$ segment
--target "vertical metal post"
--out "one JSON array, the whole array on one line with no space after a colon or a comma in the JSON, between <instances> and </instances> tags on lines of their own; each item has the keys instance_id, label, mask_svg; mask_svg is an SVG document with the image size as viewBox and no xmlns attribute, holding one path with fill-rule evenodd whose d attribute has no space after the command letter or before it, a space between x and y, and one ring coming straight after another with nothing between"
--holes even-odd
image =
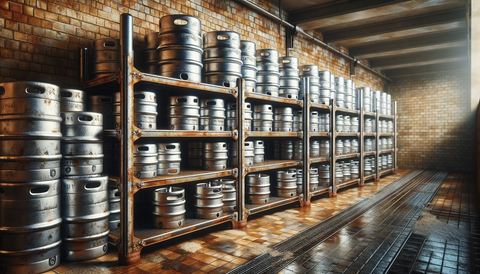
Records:
<instances>
[{"instance_id":1,"label":"vertical metal post","mask_svg":"<svg viewBox=\"0 0 480 274\"><path fill-rule=\"evenodd\" d=\"M79 53L80 64L80 68L79 73L80 73L79 78L81 82L85 82L89 80L89 72L88 53L88 49L86 48L80 48Z\"/></svg>"},{"instance_id":2,"label":"vertical metal post","mask_svg":"<svg viewBox=\"0 0 480 274\"><path fill-rule=\"evenodd\" d=\"M393 107L393 111L394 119L393 117L394 131L394 137L393 143L394 141L393 162L394 173L398 172L397 171L397 131L397 103L395 100Z\"/></svg>"},{"instance_id":3,"label":"vertical metal post","mask_svg":"<svg viewBox=\"0 0 480 274\"><path fill-rule=\"evenodd\" d=\"M360 140L359 141L359 173L360 185L364 184L365 180L364 179L364 113L363 100L364 100L363 96L363 92L358 91L357 97L359 100L359 136Z\"/></svg>"},{"instance_id":4,"label":"vertical metal post","mask_svg":"<svg viewBox=\"0 0 480 274\"><path fill-rule=\"evenodd\" d=\"M134 251L134 218L133 214L134 210L134 204L132 187L133 179L133 146L134 144L132 136L133 122L133 78L132 74L133 68L133 18L131 14L121 14L120 27L121 63L121 83L120 81L121 92L121 159L120 188L121 192L121 223L119 257L120 264L131 264L140 260L140 253Z\"/></svg>"},{"instance_id":5,"label":"vertical metal post","mask_svg":"<svg viewBox=\"0 0 480 274\"><path fill-rule=\"evenodd\" d=\"M379 163L380 159L380 148L379 144L380 138L380 132L378 131L379 127L379 118L380 114L379 107L380 103L379 100L376 100L376 120L375 124L376 140L376 154L375 167L376 173L375 177L376 179L380 179Z\"/></svg>"},{"instance_id":6,"label":"vertical metal post","mask_svg":"<svg viewBox=\"0 0 480 274\"><path fill-rule=\"evenodd\" d=\"M331 128L330 137L330 151L331 155L330 160L330 169L331 189L332 193L335 195L337 191L336 181L335 174L336 154L335 143L337 135L336 128L335 119L336 121L335 113L336 115L336 104L335 99L331 99L330 102L331 106L330 123L330 130Z\"/></svg>"},{"instance_id":7,"label":"vertical metal post","mask_svg":"<svg viewBox=\"0 0 480 274\"><path fill-rule=\"evenodd\" d=\"M304 77L302 78L304 90L303 115L302 120L303 118L303 142L302 140L303 148L303 163L302 167L303 179L303 196L304 194L303 201L305 202L309 201L310 197L310 136L310 96L309 77Z\"/></svg>"},{"instance_id":8,"label":"vertical metal post","mask_svg":"<svg viewBox=\"0 0 480 274\"><path fill-rule=\"evenodd\" d=\"M245 174L246 176L244 158L245 138L246 138L244 121L245 101L244 79L239 79L237 83L237 106L236 111L237 123L237 129L238 133L236 145L237 151L237 201L238 217L237 221L244 221L246 209L245 208Z\"/></svg>"}]
</instances>

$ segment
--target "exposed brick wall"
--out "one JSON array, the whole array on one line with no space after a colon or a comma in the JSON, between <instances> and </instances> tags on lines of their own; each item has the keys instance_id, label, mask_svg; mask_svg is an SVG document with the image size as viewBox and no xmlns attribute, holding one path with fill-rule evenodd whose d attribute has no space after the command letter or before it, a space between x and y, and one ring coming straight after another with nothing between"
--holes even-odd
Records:
<instances>
[{"instance_id":1,"label":"exposed brick wall","mask_svg":"<svg viewBox=\"0 0 480 274\"><path fill-rule=\"evenodd\" d=\"M464 71L440 73L430 75L405 78L394 81L390 86L390 92L393 100L398 101L398 145L399 149L398 158L398 164L399 168L414 169L418 168L457 171L466 171L473 172L475 168L475 118L470 110L469 103L470 92L469 87L470 83L468 73Z\"/></svg>"},{"instance_id":2,"label":"exposed brick wall","mask_svg":"<svg viewBox=\"0 0 480 274\"><path fill-rule=\"evenodd\" d=\"M270 20L262 17L234 1L228 0L77 0L22 0L10 1L0 0L0 81L33 80L53 83L66 87L78 86L78 68L79 64L78 51L79 47L90 47L92 40L107 37L119 38L119 22L121 13L131 13L134 18L134 39L141 42L145 33L158 30L158 19L165 15L182 13L200 18L202 22L202 32L217 30L231 30L239 32L242 39L257 42L257 48L271 48L279 50L281 56L285 56L284 28ZM349 63L345 60L299 36L295 43L295 48L290 55L299 57L301 65L316 64L322 69L330 70L337 76L349 77ZM359 69L354 79L358 87L369 86L377 90L383 89L384 82L381 78ZM269 1L253 1L275 14L279 13L278 7Z\"/></svg>"}]
</instances>

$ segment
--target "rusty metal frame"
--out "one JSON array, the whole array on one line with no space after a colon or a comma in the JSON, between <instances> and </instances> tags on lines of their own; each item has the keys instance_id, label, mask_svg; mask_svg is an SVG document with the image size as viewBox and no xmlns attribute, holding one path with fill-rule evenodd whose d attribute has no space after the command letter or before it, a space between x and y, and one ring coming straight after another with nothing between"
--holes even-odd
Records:
<instances>
[{"instance_id":1,"label":"rusty metal frame","mask_svg":"<svg viewBox=\"0 0 480 274\"><path fill-rule=\"evenodd\" d=\"M359 162L359 185L363 186L365 183L364 172L365 152L364 154L365 136L364 128L365 124L365 120L364 101L364 97L363 99L364 92L358 89L357 88L358 93L357 96L359 99L359 136L360 134L359 141L359 155L360 153Z\"/></svg>"},{"instance_id":2,"label":"rusty metal frame","mask_svg":"<svg viewBox=\"0 0 480 274\"><path fill-rule=\"evenodd\" d=\"M335 99L331 98L330 101L331 110L330 117L330 133L331 131L330 138L330 179L331 183L330 196L335 196L337 192L336 183L335 172L336 156L336 152L335 143L337 135L336 128L336 115L337 108Z\"/></svg>"},{"instance_id":3,"label":"rusty metal frame","mask_svg":"<svg viewBox=\"0 0 480 274\"><path fill-rule=\"evenodd\" d=\"M309 77L303 77L301 79L304 89L304 106L302 114L303 123L302 124L303 138L302 143L303 147L302 168L302 177L303 181L302 183L303 197L301 197L302 202L306 205L310 203L310 147L310 111L311 113L310 88Z\"/></svg>"}]
</instances>

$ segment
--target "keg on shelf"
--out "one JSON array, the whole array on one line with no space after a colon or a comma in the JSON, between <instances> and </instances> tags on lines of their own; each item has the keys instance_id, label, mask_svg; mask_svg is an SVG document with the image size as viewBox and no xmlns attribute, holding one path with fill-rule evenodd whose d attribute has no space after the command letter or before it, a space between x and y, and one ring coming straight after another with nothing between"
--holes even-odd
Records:
<instances>
[{"instance_id":1,"label":"keg on shelf","mask_svg":"<svg viewBox=\"0 0 480 274\"><path fill-rule=\"evenodd\" d=\"M324 118L324 131L322 132L328 132L326 133L330 132L330 114L328 113L324 114L322 114Z\"/></svg>"},{"instance_id":2,"label":"keg on shelf","mask_svg":"<svg viewBox=\"0 0 480 274\"><path fill-rule=\"evenodd\" d=\"M366 152L373 151L376 149L374 148L372 140L374 138L365 138L364 148Z\"/></svg>"},{"instance_id":3,"label":"keg on shelf","mask_svg":"<svg viewBox=\"0 0 480 274\"><path fill-rule=\"evenodd\" d=\"M256 152L257 152L255 145L257 145L252 141L245 141L244 150L244 162L246 166L251 166L256 163L256 159L257 161L261 160L261 155L259 154L257 158ZM259 147L258 151L260 154L261 150Z\"/></svg>"},{"instance_id":4,"label":"keg on shelf","mask_svg":"<svg viewBox=\"0 0 480 274\"><path fill-rule=\"evenodd\" d=\"M381 121L382 125L381 125L383 129L383 132L386 133L388 132L388 124L387 120L383 120Z\"/></svg>"},{"instance_id":5,"label":"keg on shelf","mask_svg":"<svg viewBox=\"0 0 480 274\"><path fill-rule=\"evenodd\" d=\"M60 91L60 108L61 112L68 112L85 111L85 95L84 91L76 89L63 89L63 87Z\"/></svg>"},{"instance_id":6,"label":"keg on shelf","mask_svg":"<svg viewBox=\"0 0 480 274\"><path fill-rule=\"evenodd\" d=\"M304 65L299 68L301 77L303 78L308 76L309 80L310 96L310 101L313 103L318 104L320 99L320 84L319 71L319 67L315 65ZM305 88L303 85L303 81L301 81L300 84L300 98L298 98L303 100L303 98L305 94Z\"/></svg>"},{"instance_id":7,"label":"keg on shelf","mask_svg":"<svg viewBox=\"0 0 480 274\"><path fill-rule=\"evenodd\" d=\"M310 131L313 132L318 132L320 128L319 127L320 120L319 119L319 115L318 111L311 111L310 114Z\"/></svg>"},{"instance_id":8,"label":"keg on shelf","mask_svg":"<svg viewBox=\"0 0 480 274\"><path fill-rule=\"evenodd\" d=\"M371 118L365 118L364 128L364 132L367 133L372 133L374 130L372 120Z\"/></svg>"},{"instance_id":9,"label":"keg on shelf","mask_svg":"<svg viewBox=\"0 0 480 274\"><path fill-rule=\"evenodd\" d=\"M89 96L89 110L93 112L101 113L103 116L103 125L104 129L112 129L118 127L115 123L114 114L116 115L116 111L114 111L114 107L117 108L117 101L114 106L114 101L111 96L98 95ZM115 97L119 96L118 97L118 117L120 114L120 92L115 93ZM120 118L117 119L120 121Z\"/></svg>"},{"instance_id":10,"label":"keg on shelf","mask_svg":"<svg viewBox=\"0 0 480 274\"><path fill-rule=\"evenodd\" d=\"M81 176L102 174L103 170L103 119L102 114L93 112L66 112L61 114L62 120L62 132L63 136L62 140L61 149L63 155L62 162L62 175L67 176Z\"/></svg>"},{"instance_id":11,"label":"keg on shelf","mask_svg":"<svg viewBox=\"0 0 480 274\"><path fill-rule=\"evenodd\" d=\"M335 123L336 131L339 132L344 132L344 116L342 115L336 115L335 118Z\"/></svg>"},{"instance_id":12,"label":"keg on shelf","mask_svg":"<svg viewBox=\"0 0 480 274\"><path fill-rule=\"evenodd\" d=\"M321 140L320 143L319 153L320 157L328 157L330 153L330 141L328 140Z\"/></svg>"},{"instance_id":13,"label":"keg on shelf","mask_svg":"<svg viewBox=\"0 0 480 274\"><path fill-rule=\"evenodd\" d=\"M227 166L228 155L227 142L208 142L204 143L203 142L202 155L203 170L225 170Z\"/></svg>"},{"instance_id":14,"label":"keg on shelf","mask_svg":"<svg viewBox=\"0 0 480 274\"><path fill-rule=\"evenodd\" d=\"M393 168L393 159L392 154L388 154L387 157L387 168L389 169Z\"/></svg>"},{"instance_id":15,"label":"keg on shelf","mask_svg":"<svg viewBox=\"0 0 480 274\"><path fill-rule=\"evenodd\" d=\"M158 71L160 75L168 77L196 82L201 82L202 62L202 56L201 21L197 18L190 16L178 14L163 16L159 21L159 25L158 46L157 50L158 56Z\"/></svg>"},{"instance_id":16,"label":"keg on shelf","mask_svg":"<svg viewBox=\"0 0 480 274\"><path fill-rule=\"evenodd\" d=\"M331 85L330 90L331 92L330 99L336 99L336 85L335 80L336 76L332 74L329 76L331 76L330 81Z\"/></svg>"},{"instance_id":17,"label":"keg on shelf","mask_svg":"<svg viewBox=\"0 0 480 274\"><path fill-rule=\"evenodd\" d=\"M223 206L222 211L225 212L234 212L236 209L236 190L235 185L236 181L235 180L223 179L217 179L212 182L212 185L221 185L222 187L222 191L223 199L222 197Z\"/></svg>"},{"instance_id":18,"label":"keg on shelf","mask_svg":"<svg viewBox=\"0 0 480 274\"><path fill-rule=\"evenodd\" d=\"M320 88L319 93L319 103L322 104L329 105L331 96L331 84L332 86L331 79L331 75L330 71L319 71L319 80L320 80L319 84Z\"/></svg>"},{"instance_id":19,"label":"keg on shelf","mask_svg":"<svg viewBox=\"0 0 480 274\"><path fill-rule=\"evenodd\" d=\"M256 92L257 74L258 70L256 66L256 44L250 41L240 40L241 56L242 65L241 69L242 77L245 82L245 90L249 92Z\"/></svg>"},{"instance_id":20,"label":"keg on shelf","mask_svg":"<svg viewBox=\"0 0 480 274\"><path fill-rule=\"evenodd\" d=\"M276 131L291 132L293 128L293 111L291 107L282 107L280 108L275 108L274 111L274 131Z\"/></svg>"},{"instance_id":21,"label":"keg on shelf","mask_svg":"<svg viewBox=\"0 0 480 274\"><path fill-rule=\"evenodd\" d=\"M359 144L358 139L352 139L351 142L351 153L359 153Z\"/></svg>"},{"instance_id":22,"label":"keg on shelf","mask_svg":"<svg viewBox=\"0 0 480 274\"><path fill-rule=\"evenodd\" d=\"M279 55L278 51L273 49L260 49L256 51L256 56L258 72L257 73L257 92L273 96L279 96L280 80Z\"/></svg>"},{"instance_id":23,"label":"keg on shelf","mask_svg":"<svg viewBox=\"0 0 480 274\"><path fill-rule=\"evenodd\" d=\"M157 228L161 228L165 229L170 228L178 228L184 225L186 209L185 208L186 201L185 196L185 189L180 187L173 187L171 186L169 187L158 188L153 191L152 208L152 218L153 226Z\"/></svg>"},{"instance_id":24,"label":"keg on shelf","mask_svg":"<svg viewBox=\"0 0 480 274\"><path fill-rule=\"evenodd\" d=\"M350 171L351 175L351 179L358 179L359 177L359 161L351 161Z\"/></svg>"},{"instance_id":25,"label":"keg on shelf","mask_svg":"<svg viewBox=\"0 0 480 274\"><path fill-rule=\"evenodd\" d=\"M315 191L319 189L319 171L317 167L312 167L311 166L309 175L310 177L310 191Z\"/></svg>"},{"instance_id":26,"label":"keg on shelf","mask_svg":"<svg viewBox=\"0 0 480 274\"><path fill-rule=\"evenodd\" d=\"M310 157L320 157L320 141L316 140L311 140L310 143Z\"/></svg>"},{"instance_id":27,"label":"keg on shelf","mask_svg":"<svg viewBox=\"0 0 480 274\"><path fill-rule=\"evenodd\" d=\"M319 130L317 131L322 132L327 132L325 127L326 125L326 120L325 122L326 117L325 114L319 114Z\"/></svg>"},{"instance_id":28,"label":"keg on shelf","mask_svg":"<svg viewBox=\"0 0 480 274\"><path fill-rule=\"evenodd\" d=\"M342 171L343 177L342 181L345 182L349 181L351 180L350 163L344 163L342 166Z\"/></svg>"},{"instance_id":29,"label":"keg on shelf","mask_svg":"<svg viewBox=\"0 0 480 274\"><path fill-rule=\"evenodd\" d=\"M260 173L254 174L251 173L246 175L246 186L245 188L247 196L247 203L252 204L264 204L268 203L270 194L270 176L267 174L258 174Z\"/></svg>"},{"instance_id":30,"label":"keg on shelf","mask_svg":"<svg viewBox=\"0 0 480 274\"><path fill-rule=\"evenodd\" d=\"M143 91L134 91L134 115L133 122L135 126L141 129L152 129L150 130L156 129L157 111L156 95L155 92Z\"/></svg>"},{"instance_id":31,"label":"keg on shelf","mask_svg":"<svg viewBox=\"0 0 480 274\"><path fill-rule=\"evenodd\" d=\"M210 182L206 183L200 183L196 184L195 199L194 205L195 209L196 217L202 219L216 219L222 215L223 203L222 185L216 185Z\"/></svg>"},{"instance_id":32,"label":"keg on shelf","mask_svg":"<svg viewBox=\"0 0 480 274\"><path fill-rule=\"evenodd\" d=\"M387 115L387 93L383 92L381 94L381 114L386 115Z\"/></svg>"},{"instance_id":33,"label":"keg on shelf","mask_svg":"<svg viewBox=\"0 0 480 274\"><path fill-rule=\"evenodd\" d=\"M168 116L169 120L169 128L172 130L198 130L200 111L199 99L195 96L171 96L169 101L169 112Z\"/></svg>"},{"instance_id":34,"label":"keg on shelf","mask_svg":"<svg viewBox=\"0 0 480 274\"><path fill-rule=\"evenodd\" d=\"M60 129L61 118L60 113L59 87L51 84L36 82L6 82L0 84L0 182L27 182L51 180L60 178L60 161L62 157L60 149L60 140L62 136Z\"/></svg>"},{"instance_id":35,"label":"keg on shelf","mask_svg":"<svg viewBox=\"0 0 480 274\"><path fill-rule=\"evenodd\" d=\"M223 131L225 128L225 118L226 118L224 101L221 99L202 99L200 103L200 129L208 131Z\"/></svg>"},{"instance_id":36,"label":"keg on shelf","mask_svg":"<svg viewBox=\"0 0 480 274\"><path fill-rule=\"evenodd\" d=\"M387 95L386 108L386 115L392 115L392 109L391 94L387 94L386 97Z\"/></svg>"},{"instance_id":37,"label":"keg on shelf","mask_svg":"<svg viewBox=\"0 0 480 274\"><path fill-rule=\"evenodd\" d=\"M301 169L296 169L296 183L297 187L296 189L296 193L299 194L303 193L303 170Z\"/></svg>"},{"instance_id":38,"label":"keg on shelf","mask_svg":"<svg viewBox=\"0 0 480 274\"><path fill-rule=\"evenodd\" d=\"M373 174L377 174L376 170L376 166L375 157L371 157L370 160L372 171Z\"/></svg>"},{"instance_id":39,"label":"keg on shelf","mask_svg":"<svg viewBox=\"0 0 480 274\"><path fill-rule=\"evenodd\" d=\"M236 114L236 108L237 104L235 103L229 103L227 104L226 115L226 130L231 131L235 130L236 128L237 115ZM244 125L246 129L246 130L250 131L251 129L252 121L253 117L252 113L253 113L251 104L249 102L245 102L245 108L243 113L244 115Z\"/></svg>"},{"instance_id":40,"label":"keg on shelf","mask_svg":"<svg viewBox=\"0 0 480 274\"><path fill-rule=\"evenodd\" d=\"M343 181L343 171L342 164L340 163L335 163L335 181L338 186L340 184L345 181Z\"/></svg>"},{"instance_id":41,"label":"keg on shelf","mask_svg":"<svg viewBox=\"0 0 480 274\"><path fill-rule=\"evenodd\" d=\"M16 183L0 182L0 188L2 191L0 197L0 213L2 217L0 219L0 249L3 253L0 257L0 263L3 273L39 273L47 271L58 266L60 262L60 251L61 239L60 226L62 221L60 205L61 191L60 180L44 180L46 181Z\"/></svg>"},{"instance_id":42,"label":"keg on shelf","mask_svg":"<svg viewBox=\"0 0 480 274\"><path fill-rule=\"evenodd\" d=\"M147 73L154 74L159 74L158 72L158 68L159 56L157 52L157 49L159 45L159 32L150 32L146 34L145 33L144 40L144 50L143 50L145 66L145 70Z\"/></svg>"},{"instance_id":43,"label":"keg on shelf","mask_svg":"<svg viewBox=\"0 0 480 274\"><path fill-rule=\"evenodd\" d=\"M118 188L116 187L109 187L108 193L109 199L109 213L110 211L109 220L109 228L110 230L119 229L120 227L120 222L121 218L120 214L120 193Z\"/></svg>"},{"instance_id":44,"label":"keg on shelf","mask_svg":"<svg viewBox=\"0 0 480 274\"><path fill-rule=\"evenodd\" d=\"M291 140L282 140L281 143L281 156L282 160L293 160L294 158L293 145L293 141Z\"/></svg>"},{"instance_id":45,"label":"keg on shelf","mask_svg":"<svg viewBox=\"0 0 480 274\"><path fill-rule=\"evenodd\" d=\"M373 108L372 107L372 98L373 94L371 89L368 87L358 88L359 92L360 93L358 94L363 96L363 105L364 111L368 112L372 112Z\"/></svg>"},{"instance_id":46,"label":"keg on shelf","mask_svg":"<svg viewBox=\"0 0 480 274\"><path fill-rule=\"evenodd\" d=\"M158 159L157 172L157 176L164 175L176 175L180 173L181 153L181 148L180 143L158 143Z\"/></svg>"},{"instance_id":47,"label":"keg on shelf","mask_svg":"<svg viewBox=\"0 0 480 274\"><path fill-rule=\"evenodd\" d=\"M242 64L240 44L240 36L238 33L231 31L212 31L204 34L204 55L203 62L205 67L204 74L205 82L208 83L232 88L237 86L237 80L242 77Z\"/></svg>"},{"instance_id":48,"label":"keg on shelf","mask_svg":"<svg viewBox=\"0 0 480 274\"><path fill-rule=\"evenodd\" d=\"M303 140L301 139L298 139L294 140L294 159L297 160L302 160L303 158Z\"/></svg>"},{"instance_id":49,"label":"keg on shelf","mask_svg":"<svg viewBox=\"0 0 480 274\"><path fill-rule=\"evenodd\" d=\"M294 110L293 123L293 132L296 132L303 131L303 111L301 110L296 110L295 112Z\"/></svg>"},{"instance_id":50,"label":"keg on shelf","mask_svg":"<svg viewBox=\"0 0 480 274\"><path fill-rule=\"evenodd\" d=\"M354 83L352 83L353 87L353 109L356 110L360 110L359 93L359 92L356 88L356 84Z\"/></svg>"},{"instance_id":51,"label":"keg on shelf","mask_svg":"<svg viewBox=\"0 0 480 274\"><path fill-rule=\"evenodd\" d=\"M388 168L388 162L387 155L382 155L381 157L381 161L382 169L384 170Z\"/></svg>"},{"instance_id":52,"label":"keg on shelf","mask_svg":"<svg viewBox=\"0 0 480 274\"><path fill-rule=\"evenodd\" d=\"M92 72L94 78L104 77L105 76L116 73L120 67L120 40L112 38L104 38L100 39L93 40L93 68Z\"/></svg>"},{"instance_id":53,"label":"keg on shelf","mask_svg":"<svg viewBox=\"0 0 480 274\"><path fill-rule=\"evenodd\" d=\"M351 117L351 121L350 132L359 132L359 117L353 116L355 117Z\"/></svg>"},{"instance_id":54,"label":"keg on shelf","mask_svg":"<svg viewBox=\"0 0 480 274\"><path fill-rule=\"evenodd\" d=\"M189 167L190 168L195 169L199 169L203 168L203 163L202 158L203 152L202 154L203 147L203 143L201 142L189 142L188 145L188 159L187 163ZM235 161L235 166L236 164L236 159Z\"/></svg>"},{"instance_id":55,"label":"keg on shelf","mask_svg":"<svg viewBox=\"0 0 480 274\"><path fill-rule=\"evenodd\" d=\"M72 176L62 179L62 204L61 208L62 216L62 253L67 261L71 261L88 260L102 256L108 251L109 217L108 176L89 177L81 176Z\"/></svg>"},{"instance_id":56,"label":"keg on shelf","mask_svg":"<svg viewBox=\"0 0 480 274\"><path fill-rule=\"evenodd\" d=\"M156 144L135 144L134 147L133 157L134 169L134 176L140 179L153 178L157 176L158 156L158 148Z\"/></svg>"},{"instance_id":57,"label":"keg on shelf","mask_svg":"<svg viewBox=\"0 0 480 274\"><path fill-rule=\"evenodd\" d=\"M383 114L381 112L381 91L372 91L373 111L378 112L379 114Z\"/></svg>"},{"instance_id":58,"label":"keg on shelf","mask_svg":"<svg viewBox=\"0 0 480 274\"><path fill-rule=\"evenodd\" d=\"M392 120L388 120L390 121L387 121L387 133L394 133L393 121Z\"/></svg>"},{"instance_id":59,"label":"keg on shelf","mask_svg":"<svg viewBox=\"0 0 480 274\"><path fill-rule=\"evenodd\" d=\"M262 140L257 140L255 141L254 142L254 164L260 164L264 162L265 160L265 150L264 141Z\"/></svg>"},{"instance_id":60,"label":"keg on shelf","mask_svg":"<svg viewBox=\"0 0 480 274\"><path fill-rule=\"evenodd\" d=\"M300 88L300 81L298 65L298 58L289 56L285 56L280 58L280 78L279 85L280 83L279 94L282 98L283 97L295 99L298 99L298 95Z\"/></svg>"},{"instance_id":61,"label":"keg on shelf","mask_svg":"<svg viewBox=\"0 0 480 274\"><path fill-rule=\"evenodd\" d=\"M272 105L266 104L262 105L255 105L253 108L253 130L256 131L272 131L273 129L273 122L274 118L273 109Z\"/></svg>"},{"instance_id":62,"label":"keg on shelf","mask_svg":"<svg viewBox=\"0 0 480 274\"><path fill-rule=\"evenodd\" d=\"M374 173L372 171L372 167L370 159L371 158L365 157L364 166L364 175L370 175Z\"/></svg>"},{"instance_id":63,"label":"keg on shelf","mask_svg":"<svg viewBox=\"0 0 480 274\"><path fill-rule=\"evenodd\" d=\"M345 81L344 77L343 77L337 76L339 77L335 77L336 93L336 102L337 106L341 108L345 108L346 107L345 100L346 99L345 96L346 90L345 85Z\"/></svg>"},{"instance_id":64,"label":"keg on shelf","mask_svg":"<svg viewBox=\"0 0 480 274\"><path fill-rule=\"evenodd\" d=\"M335 155L341 155L345 154L344 151L344 141L341 139L336 139Z\"/></svg>"},{"instance_id":65,"label":"keg on shelf","mask_svg":"<svg viewBox=\"0 0 480 274\"><path fill-rule=\"evenodd\" d=\"M387 138L380 138L380 148L381 150L385 150L388 149L388 142Z\"/></svg>"},{"instance_id":66,"label":"keg on shelf","mask_svg":"<svg viewBox=\"0 0 480 274\"><path fill-rule=\"evenodd\" d=\"M387 149L391 149L395 148L393 146L393 138L387 138Z\"/></svg>"},{"instance_id":67,"label":"keg on shelf","mask_svg":"<svg viewBox=\"0 0 480 274\"><path fill-rule=\"evenodd\" d=\"M319 166L319 186L321 186L325 188L330 186L330 166L328 165L323 165Z\"/></svg>"},{"instance_id":68,"label":"keg on shelf","mask_svg":"<svg viewBox=\"0 0 480 274\"><path fill-rule=\"evenodd\" d=\"M353 98L353 84L352 80L348 79L346 80L345 81L345 107L348 109L354 109Z\"/></svg>"},{"instance_id":69,"label":"keg on shelf","mask_svg":"<svg viewBox=\"0 0 480 274\"><path fill-rule=\"evenodd\" d=\"M351 117L347 115L344 115L343 124L343 132L352 132L350 131L351 129Z\"/></svg>"},{"instance_id":70,"label":"keg on shelf","mask_svg":"<svg viewBox=\"0 0 480 274\"><path fill-rule=\"evenodd\" d=\"M348 154L352 153L351 150L351 144L350 139L345 139L343 143L343 154Z\"/></svg>"},{"instance_id":71,"label":"keg on shelf","mask_svg":"<svg viewBox=\"0 0 480 274\"><path fill-rule=\"evenodd\" d=\"M289 169L287 170L282 170L276 171L276 178L277 178L275 187L277 192L277 196L280 197L292 197L296 195L296 191L297 187L296 182L296 169Z\"/></svg>"},{"instance_id":72,"label":"keg on shelf","mask_svg":"<svg viewBox=\"0 0 480 274\"><path fill-rule=\"evenodd\" d=\"M254 142L252 141L246 141L244 147L244 164L247 166L252 166L254 163L255 154L254 149ZM236 154L237 156L236 147L236 142L231 142L229 148L229 155L228 153L229 161L229 166L232 167L236 167L237 163Z\"/></svg>"}]
</instances>

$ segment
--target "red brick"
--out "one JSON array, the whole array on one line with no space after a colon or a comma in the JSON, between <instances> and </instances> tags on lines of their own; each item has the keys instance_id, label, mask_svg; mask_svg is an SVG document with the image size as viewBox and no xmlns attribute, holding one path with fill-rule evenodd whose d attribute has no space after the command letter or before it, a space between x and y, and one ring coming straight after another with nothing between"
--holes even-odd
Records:
<instances>
[{"instance_id":1,"label":"red brick","mask_svg":"<svg viewBox=\"0 0 480 274\"><path fill-rule=\"evenodd\" d=\"M0 9L4 9L8 10L9 8L9 1L5 0L0 0Z\"/></svg>"},{"instance_id":2,"label":"red brick","mask_svg":"<svg viewBox=\"0 0 480 274\"><path fill-rule=\"evenodd\" d=\"M27 41L27 35L23 33L21 33L17 31L15 31L14 34L14 39L18 41Z\"/></svg>"},{"instance_id":3,"label":"red brick","mask_svg":"<svg viewBox=\"0 0 480 274\"><path fill-rule=\"evenodd\" d=\"M17 13L21 13L19 14L23 13L23 8L21 4L15 3L14 2L10 2L9 8L12 12Z\"/></svg>"},{"instance_id":4,"label":"red brick","mask_svg":"<svg viewBox=\"0 0 480 274\"><path fill-rule=\"evenodd\" d=\"M48 21L42 21L42 27L46 29L51 29L52 27L52 23Z\"/></svg>"},{"instance_id":5,"label":"red brick","mask_svg":"<svg viewBox=\"0 0 480 274\"><path fill-rule=\"evenodd\" d=\"M59 15L51 12L45 12L45 19L54 21L58 21L58 19Z\"/></svg>"},{"instance_id":6,"label":"red brick","mask_svg":"<svg viewBox=\"0 0 480 274\"><path fill-rule=\"evenodd\" d=\"M34 16L34 8L30 6L24 6L24 14L28 16Z\"/></svg>"},{"instance_id":7,"label":"red brick","mask_svg":"<svg viewBox=\"0 0 480 274\"><path fill-rule=\"evenodd\" d=\"M0 9L0 18L11 19L13 18L13 13L10 11L2 9Z\"/></svg>"},{"instance_id":8,"label":"red brick","mask_svg":"<svg viewBox=\"0 0 480 274\"><path fill-rule=\"evenodd\" d=\"M29 24L33 26L41 27L42 25L42 21L40 19L33 17L28 17L28 24Z\"/></svg>"},{"instance_id":9,"label":"red brick","mask_svg":"<svg viewBox=\"0 0 480 274\"><path fill-rule=\"evenodd\" d=\"M63 23L68 24L70 23L70 18L66 16L62 15L59 15L59 21Z\"/></svg>"}]
</instances>

